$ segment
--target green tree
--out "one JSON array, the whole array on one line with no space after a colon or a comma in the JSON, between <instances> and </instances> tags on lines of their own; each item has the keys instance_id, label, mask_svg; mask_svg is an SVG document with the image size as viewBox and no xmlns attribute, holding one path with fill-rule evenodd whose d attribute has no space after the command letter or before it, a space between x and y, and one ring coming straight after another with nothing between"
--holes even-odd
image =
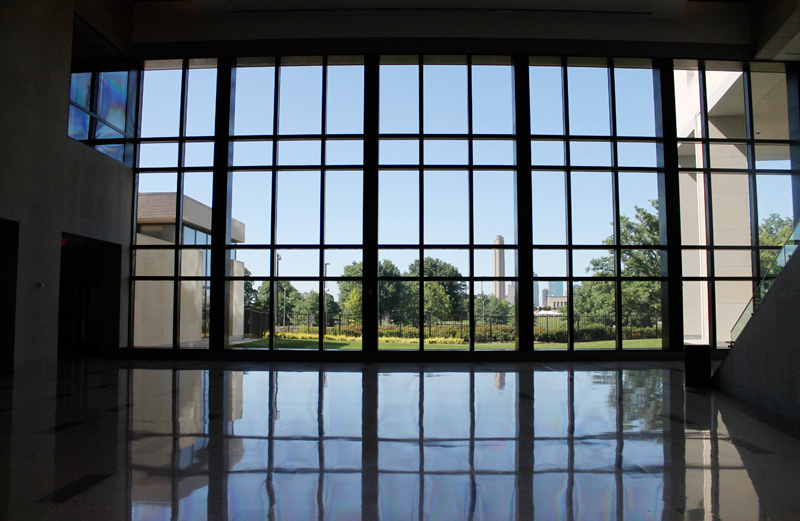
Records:
<instances>
[{"instance_id":1,"label":"green tree","mask_svg":"<svg viewBox=\"0 0 800 521\"><path fill-rule=\"evenodd\" d=\"M511 314L512 306L508 301L498 298L492 294L481 294L476 296L475 303L475 311L476 319L480 317L492 318L495 323L501 323L508 324Z\"/></svg>"},{"instance_id":2,"label":"green tree","mask_svg":"<svg viewBox=\"0 0 800 521\"><path fill-rule=\"evenodd\" d=\"M789 238L794 228L794 224L791 218L784 218L775 212L766 217L759 226L759 246L783 246ZM760 250L760 259L762 275L776 275L780 271L780 267L775 265L775 261L779 253L779 250Z\"/></svg>"},{"instance_id":3,"label":"green tree","mask_svg":"<svg viewBox=\"0 0 800 521\"><path fill-rule=\"evenodd\" d=\"M278 322L282 324L282 317L285 311L286 315L291 315L298 300L299 292L287 281L277 281L277 306L275 310L279 318ZM252 308L267 311L270 309L271 295L269 282L265 281L261 285L256 292L255 302ZM289 319L287 316L287 324Z\"/></svg>"},{"instance_id":4,"label":"green tree","mask_svg":"<svg viewBox=\"0 0 800 521\"><path fill-rule=\"evenodd\" d=\"M451 297L446 292L440 281L430 281L425 283L424 299L424 314L435 319L449 319L453 313Z\"/></svg>"},{"instance_id":5,"label":"green tree","mask_svg":"<svg viewBox=\"0 0 800 521\"><path fill-rule=\"evenodd\" d=\"M646 245L658 245L660 236L657 200L650 200L654 213L635 205L635 219L620 215L620 244L633 246ZM613 315L615 311L615 289L613 281L585 281L572 291L575 313L591 315ZM623 310L626 314L649 315L654 317L660 314L660 283L655 281L627 281L622 285ZM651 249L632 248L624 248L621 253L622 270L621 275L625 277L657 277L661 276L660 261L660 251ZM586 271L596 277L612 277L615 272L615 260L612 251L611 255L592 259ZM603 243L610 246L615 243L614 237L610 236Z\"/></svg>"},{"instance_id":6,"label":"green tree","mask_svg":"<svg viewBox=\"0 0 800 521\"><path fill-rule=\"evenodd\" d=\"M441 286L446 294L451 300L451 312L454 314L463 314L466 312L467 298L467 283L459 281L437 281ZM461 278L462 275L455 266L437 258L424 257L424 277L438 277ZM408 268L408 274L415 277L420 275L420 265L419 260L415 260Z\"/></svg>"},{"instance_id":7,"label":"green tree","mask_svg":"<svg viewBox=\"0 0 800 521\"><path fill-rule=\"evenodd\" d=\"M255 306L258 296L258 292L253 286L253 281L248 278L253 275L247 267L244 267L244 276L247 277L244 281L244 308L250 308Z\"/></svg>"},{"instance_id":8,"label":"green tree","mask_svg":"<svg viewBox=\"0 0 800 521\"><path fill-rule=\"evenodd\" d=\"M382 280L379 285L378 303L381 315L385 317L403 315L408 314L416 305L411 296L411 289L408 282L395 280ZM363 289L361 280L344 280L338 282L339 292L339 301L342 305L343 313L361 317L363 306ZM379 266L379 277L401 277L403 273L389 260L384 259ZM363 275L363 262L354 262L344 267L343 276L360 279Z\"/></svg>"}]
</instances>

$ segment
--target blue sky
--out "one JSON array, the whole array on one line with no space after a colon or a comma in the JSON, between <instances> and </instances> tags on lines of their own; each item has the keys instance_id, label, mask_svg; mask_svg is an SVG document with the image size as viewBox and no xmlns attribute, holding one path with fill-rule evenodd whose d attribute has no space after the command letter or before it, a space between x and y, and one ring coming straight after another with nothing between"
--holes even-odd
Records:
<instances>
[{"instance_id":1,"label":"blue sky","mask_svg":"<svg viewBox=\"0 0 800 521\"><path fill-rule=\"evenodd\" d=\"M320 200L325 200L326 244L361 244L362 220L363 142L359 139L327 139L324 145L325 164L347 168L325 172L325 193L320 193L323 144L319 139L280 142L275 151L271 141L236 142L234 148L234 166L265 166L265 171L234 172L232 217L245 223L247 244L269 244L272 154L277 153L279 166L300 166L304 169L277 173L278 199L277 239L279 243L320 244ZM420 187L420 147L415 135L408 139L380 140L380 162L384 165L409 165L409 170L385 169L379 172L379 243L384 244L416 244L419 239L419 193L423 188L424 234L433 254L456 265L464 276L468 274L469 214L468 160L469 142L465 140L424 140L422 151L424 165L455 165L447 170L424 170ZM499 167L474 171L474 243L491 244L495 235L503 235L507 244L514 244L514 130L512 66L472 65L472 122L474 134L508 135L508 139L474 140L473 163ZM597 139L571 142L573 243L598 245L613 232L612 173L580 171L580 167L611 167L608 69L595 67L568 67L569 126L571 135L591 136ZM420 130L419 102L423 108L422 131L429 134L467 134L469 126L468 66L425 64L420 94L418 65L381 65L379 130L383 134L417 134ZM533 140L531 145L533 163L548 169L533 172L534 244L566 245L564 150L563 140ZM323 69L319 65L282 67L277 115L279 136L318 135L322 132ZM242 67L237 69L235 135L273 135L275 67ZM363 66L338 65L327 67L326 107L327 134L359 134L363 132ZM615 69L618 136L655 137L652 78L650 69ZM141 129L143 138L178 136L181 72L175 70L146 71ZM564 133L561 68L543 66L530 68L532 133L537 137ZM216 70L210 68L189 70L186 128L187 136L213 135ZM651 209L649 200L658 198L656 173L620 173L620 213L633 218L635 205ZM779 213L790 216L786 177L758 176L759 214ZM319 251L282 251L281 276L318 275ZM656 167L655 143L619 143L618 152L620 166ZM177 167L177 143L142 144L140 166ZM535 251L534 270L541 276L566 276L565 253ZM211 173L194 173L185 175L185 195L211 206ZM175 174L141 174L140 192L175 192ZM212 167L213 143L187 143L185 165ZM269 275L269 254L239 249L237 255L255 275ZM329 251L328 276L340 275L345 264L360 260L361 250ZM404 271L417 253L383 249L380 253ZM491 250L476 252L475 275L491 277ZM436 244L465 244L464 251L435 250ZM575 253L576 270L586 265L591 257ZM513 274L513 252L508 252L506 274ZM300 290L318 289L317 283L296 283ZM329 283L328 288L336 295L336 283Z\"/></svg>"}]
</instances>

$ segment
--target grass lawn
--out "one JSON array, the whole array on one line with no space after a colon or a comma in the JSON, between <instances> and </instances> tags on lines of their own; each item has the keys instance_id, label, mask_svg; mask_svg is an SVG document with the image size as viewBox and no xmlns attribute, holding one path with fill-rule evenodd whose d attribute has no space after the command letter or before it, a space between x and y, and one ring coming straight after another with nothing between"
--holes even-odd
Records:
<instances>
[{"instance_id":1,"label":"grass lawn","mask_svg":"<svg viewBox=\"0 0 800 521\"><path fill-rule=\"evenodd\" d=\"M306 349L313 350L317 349L319 343L315 340L291 339L278 338L276 342L276 349ZM625 340L622 345L627 349L661 349L661 339L638 339L636 340ZM614 349L615 341L609 340L607 341L582 342L575 345L576 350L601 350ZM347 342L343 341L329 341L325 340L325 349L340 350L360 350L362 342L358 341ZM418 350L418 344L414 344L387 342L382 342L378 345L380 350ZM513 350L514 343L484 343L475 345L477 350ZM468 350L467 344L425 344L425 350ZM262 339L235 345L236 348L268 348L268 339ZM547 344L539 343L535 345L535 350L567 350L567 343L551 343Z\"/></svg>"}]
</instances>

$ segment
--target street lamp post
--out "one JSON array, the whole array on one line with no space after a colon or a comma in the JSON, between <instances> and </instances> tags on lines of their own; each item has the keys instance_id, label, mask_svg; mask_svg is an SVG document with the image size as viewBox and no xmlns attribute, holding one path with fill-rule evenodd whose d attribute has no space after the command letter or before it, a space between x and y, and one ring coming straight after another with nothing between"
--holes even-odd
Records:
<instances>
[{"instance_id":1,"label":"street lamp post","mask_svg":"<svg viewBox=\"0 0 800 521\"><path fill-rule=\"evenodd\" d=\"M324 265L323 286L323 291L322 298L324 299L323 310L323 318L321 330L323 336L325 335L327 326L327 279L326 281L327 273L327 267L331 264L327 261Z\"/></svg>"}]
</instances>

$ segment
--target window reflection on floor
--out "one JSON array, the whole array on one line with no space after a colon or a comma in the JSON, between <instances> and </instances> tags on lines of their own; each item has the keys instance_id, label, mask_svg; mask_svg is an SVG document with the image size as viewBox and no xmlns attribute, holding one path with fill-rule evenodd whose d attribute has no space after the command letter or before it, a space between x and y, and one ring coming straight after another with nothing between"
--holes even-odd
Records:
<instances>
[{"instance_id":1,"label":"window reflection on floor","mask_svg":"<svg viewBox=\"0 0 800 521\"><path fill-rule=\"evenodd\" d=\"M737 450L720 416L707 397L691 396L692 405L684 408L684 393L667 392L680 372L661 369L569 371L476 372L472 365L460 371L444 372L413 370L391 372L334 370L281 371L129 370L131 404L127 419L131 519L211 519L212 510L229 519L610 519L657 519L680 512L699 518L721 517L736 504L735 517L757 520L759 502Z\"/></svg>"}]
</instances>

